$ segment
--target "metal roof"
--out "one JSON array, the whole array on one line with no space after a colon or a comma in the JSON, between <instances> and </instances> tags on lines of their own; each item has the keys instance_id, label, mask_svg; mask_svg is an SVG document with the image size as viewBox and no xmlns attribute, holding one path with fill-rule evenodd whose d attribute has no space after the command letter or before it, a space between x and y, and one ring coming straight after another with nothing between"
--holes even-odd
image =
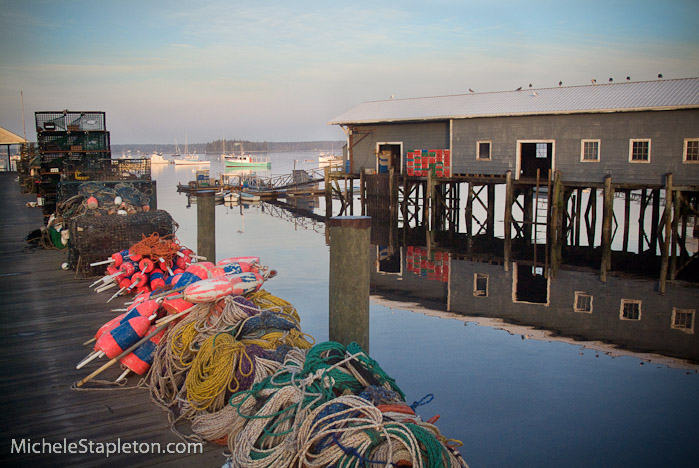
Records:
<instances>
[{"instance_id":1,"label":"metal roof","mask_svg":"<svg viewBox=\"0 0 699 468\"><path fill-rule=\"evenodd\" d=\"M342 114L328 123L338 125L368 123L454 119L462 118L587 113L699 108L699 78L687 78L636 82L611 83L551 88L524 88L520 90L402 99L365 102Z\"/></svg>"}]
</instances>

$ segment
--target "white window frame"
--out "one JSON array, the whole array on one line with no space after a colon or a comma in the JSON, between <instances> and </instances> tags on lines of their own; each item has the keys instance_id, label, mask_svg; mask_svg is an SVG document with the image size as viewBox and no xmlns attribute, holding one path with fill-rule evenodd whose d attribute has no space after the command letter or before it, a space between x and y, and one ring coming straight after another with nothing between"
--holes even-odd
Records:
<instances>
[{"instance_id":1,"label":"white window frame","mask_svg":"<svg viewBox=\"0 0 699 468\"><path fill-rule=\"evenodd\" d=\"M644 139L629 139L629 152L628 159L630 163L639 164L649 164L651 161L651 139L648 138ZM633 147L634 143L638 143L641 142L648 142L648 160L632 160L633 152Z\"/></svg>"},{"instance_id":2,"label":"white window frame","mask_svg":"<svg viewBox=\"0 0 699 468\"><path fill-rule=\"evenodd\" d=\"M516 140L516 157L515 178L517 181L520 177L521 167L521 144L526 143L552 143L551 175L555 172L556 168L556 140L536 139L538 140ZM542 178L544 177L548 177L548 174L542 174Z\"/></svg>"},{"instance_id":3,"label":"white window frame","mask_svg":"<svg viewBox=\"0 0 699 468\"><path fill-rule=\"evenodd\" d=\"M473 294L476 297L488 297L489 293L489 275L481 273L474 273L474 277ZM484 294L480 294L480 290L478 288L478 281L479 277L481 278L485 278L486 284Z\"/></svg>"},{"instance_id":4,"label":"white window frame","mask_svg":"<svg viewBox=\"0 0 699 468\"><path fill-rule=\"evenodd\" d=\"M382 141L380 142L376 142L375 147L375 155L376 157L375 170L378 175L379 171L379 160L378 156L380 145L400 145L400 151L399 155L400 161L400 174L403 174L404 169L403 166L404 155L403 151L404 149L403 142L399 141L387 142Z\"/></svg>"},{"instance_id":5,"label":"white window frame","mask_svg":"<svg viewBox=\"0 0 699 468\"><path fill-rule=\"evenodd\" d=\"M678 330L688 334L694 334L694 327L696 319L696 309L687 309L677 308L673 307L671 319L671 329ZM675 320L677 312L686 313L692 313L691 323L689 327L680 327L675 325Z\"/></svg>"},{"instance_id":6,"label":"white window frame","mask_svg":"<svg viewBox=\"0 0 699 468\"><path fill-rule=\"evenodd\" d=\"M593 295L583 291L575 291L575 294L573 308L574 312L579 313L584 313L591 314L593 309ZM590 309L588 310L582 309L577 307L578 299L584 296L590 297Z\"/></svg>"},{"instance_id":7,"label":"white window frame","mask_svg":"<svg viewBox=\"0 0 699 468\"><path fill-rule=\"evenodd\" d=\"M476 142L476 160L479 161L491 161L492 159L492 141L490 140L480 140ZM483 143L487 143L489 146L489 151L488 158L480 158L480 145Z\"/></svg>"},{"instance_id":8,"label":"white window frame","mask_svg":"<svg viewBox=\"0 0 699 468\"><path fill-rule=\"evenodd\" d=\"M684 140L683 153L683 163L688 164L699 164L699 160L689 160L687 159L688 153L688 143L691 142L698 142L699 144L699 138L685 138Z\"/></svg>"},{"instance_id":9,"label":"white window frame","mask_svg":"<svg viewBox=\"0 0 699 468\"><path fill-rule=\"evenodd\" d=\"M601 139L581 139L581 146L580 161L584 163L596 163L600 162L601 146ZM585 143L597 143L597 159L585 159Z\"/></svg>"},{"instance_id":10,"label":"white window frame","mask_svg":"<svg viewBox=\"0 0 699 468\"><path fill-rule=\"evenodd\" d=\"M640 321L642 317L642 301L633 299L621 299L619 316L621 320L628 321ZM627 304L638 304L638 318L636 319L624 317L624 306Z\"/></svg>"}]
</instances>

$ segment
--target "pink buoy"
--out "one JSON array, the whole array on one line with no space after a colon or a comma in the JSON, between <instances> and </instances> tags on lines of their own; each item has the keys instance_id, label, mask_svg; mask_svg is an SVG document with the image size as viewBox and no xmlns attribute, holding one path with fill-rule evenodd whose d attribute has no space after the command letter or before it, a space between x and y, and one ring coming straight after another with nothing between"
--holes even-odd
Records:
<instances>
[{"instance_id":1,"label":"pink buoy","mask_svg":"<svg viewBox=\"0 0 699 468\"><path fill-rule=\"evenodd\" d=\"M228 277L217 277L203 280L193 283L186 287L183 293L183 299L189 302L196 303L204 303L213 302L232 293L233 289Z\"/></svg>"},{"instance_id":2,"label":"pink buoy","mask_svg":"<svg viewBox=\"0 0 699 468\"><path fill-rule=\"evenodd\" d=\"M152 316L157 313L158 309L160 308L160 304L154 300L146 300L142 302L129 308L125 316L122 318L121 323L122 323L131 319L138 316L149 317L152 321Z\"/></svg>"},{"instance_id":3,"label":"pink buoy","mask_svg":"<svg viewBox=\"0 0 699 468\"><path fill-rule=\"evenodd\" d=\"M238 257L231 257L218 261L216 265L223 265L229 263L236 262L243 263L241 262L248 263L260 263L260 258L257 256L240 256Z\"/></svg>"},{"instance_id":4,"label":"pink buoy","mask_svg":"<svg viewBox=\"0 0 699 468\"><path fill-rule=\"evenodd\" d=\"M206 266L202 266L200 263L196 263L189 266L185 271L185 273L189 273L198 277L203 280L209 278L209 270Z\"/></svg>"},{"instance_id":5,"label":"pink buoy","mask_svg":"<svg viewBox=\"0 0 699 468\"><path fill-rule=\"evenodd\" d=\"M265 278L259 274L254 272L247 272L243 273L226 276L232 288L231 294L242 296L259 290L265 282Z\"/></svg>"},{"instance_id":6,"label":"pink buoy","mask_svg":"<svg viewBox=\"0 0 699 468\"><path fill-rule=\"evenodd\" d=\"M182 299L181 294L177 293L170 296L167 296L161 305L166 311L169 315L173 315L184 311L190 308L194 305L193 303Z\"/></svg>"}]
</instances>

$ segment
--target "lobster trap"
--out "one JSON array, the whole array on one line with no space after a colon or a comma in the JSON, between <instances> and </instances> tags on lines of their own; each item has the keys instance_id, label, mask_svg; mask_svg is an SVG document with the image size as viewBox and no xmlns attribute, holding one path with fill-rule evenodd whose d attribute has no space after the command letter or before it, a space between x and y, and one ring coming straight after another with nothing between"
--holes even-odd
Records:
<instances>
[{"instance_id":1,"label":"lobster trap","mask_svg":"<svg viewBox=\"0 0 699 468\"><path fill-rule=\"evenodd\" d=\"M162 209L148 212L139 212L123 216L119 215L111 216L86 216L74 218L68 222L70 235L68 246L68 263L70 268L76 271L75 277L79 279L86 279L104 275L105 269L104 265L93 267L89 264L107 259L115 252L125 249L142 240L144 236L149 236L154 233L158 233L162 237L174 234L178 226L170 214Z\"/></svg>"}]
</instances>

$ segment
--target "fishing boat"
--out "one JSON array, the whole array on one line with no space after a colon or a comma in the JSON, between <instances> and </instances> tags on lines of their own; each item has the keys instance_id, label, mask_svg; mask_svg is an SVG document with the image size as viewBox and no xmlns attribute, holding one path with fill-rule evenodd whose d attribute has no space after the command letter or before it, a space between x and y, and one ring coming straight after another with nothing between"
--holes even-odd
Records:
<instances>
[{"instance_id":1,"label":"fishing boat","mask_svg":"<svg viewBox=\"0 0 699 468\"><path fill-rule=\"evenodd\" d=\"M240 198L240 193L236 191L229 191L224 194L224 202L233 203L237 202Z\"/></svg>"},{"instance_id":2,"label":"fishing boat","mask_svg":"<svg viewBox=\"0 0 699 468\"><path fill-rule=\"evenodd\" d=\"M164 158L161 153L155 152L153 153L152 153L150 157L151 165L156 164L168 164L171 162L170 161Z\"/></svg>"},{"instance_id":3,"label":"fishing boat","mask_svg":"<svg viewBox=\"0 0 699 468\"><path fill-rule=\"evenodd\" d=\"M338 156L330 153L321 152L318 158L320 168L321 167L325 167L329 166L331 167L336 166L340 166L344 163L344 159L342 156Z\"/></svg>"},{"instance_id":4,"label":"fishing boat","mask_svg":"<svg viewBox=\"0 0 699 468\"><path fill-rule=\"evenodd\" d=\"M241 151L239 155L233 154L225 156L224 160L226 167L254 167L271 168L271 163L268 158L256 157L249 154L244 154L242 144L241 145Z\"/></svg>"}]
</instances>

